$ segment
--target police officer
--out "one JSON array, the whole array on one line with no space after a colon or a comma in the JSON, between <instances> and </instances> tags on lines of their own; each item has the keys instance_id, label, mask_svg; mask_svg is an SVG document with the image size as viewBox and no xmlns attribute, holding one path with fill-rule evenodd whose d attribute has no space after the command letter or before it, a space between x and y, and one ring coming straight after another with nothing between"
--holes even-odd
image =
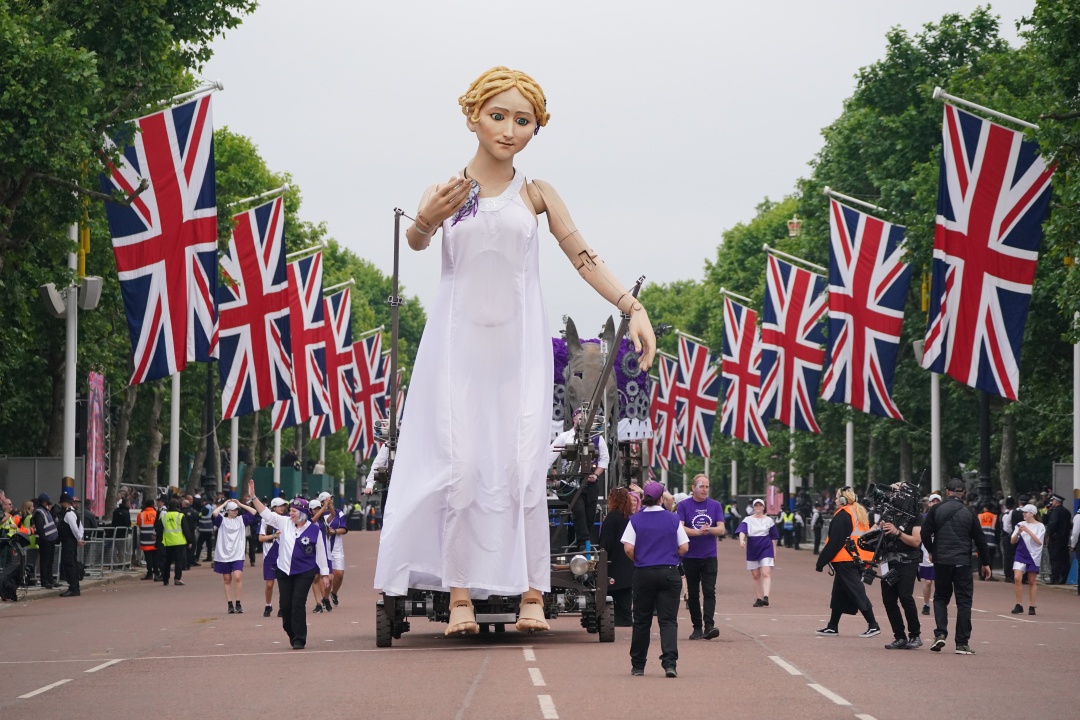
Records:
<instances>
[{"instance_id":1,"label":"police officer","mask_svg":"<svg viewBox=\"0 0 1080 720\"><path fill-rule=\"evenodd\" d=\"M660 503L665 491L664 486L654 481L645 484L642 501L643 510L632 515L621 539L626 553L635 563L633 586L633 627L630 654L632 667L631 675L644 676L654 610L657 616L662 652L659 658L668 678L677 678L677 617L682 580L678 569L679 558L689 550L689 538L678 517L664 509Z\"/></svg>"},{"instance_id":2,"label":"police officer","mask_svg":"<svg viewBox=\"0 0 1080 720\"><path fill-rule=\"evenodd\" d=\"M61 509L57 519L58 527L58 534L61 545L60 574L62 579L68 583L68 588L60 597L80 596L80 580L76 562L77 547L85 544L83 538L83 529L73 508L74 498L69 494L65 492L58 498Z\"/></svg>"},{"instance_id":3,"label":"police officer","mask_svg":"<svg viewBox=\"0 0 1080 720\"><path fill-rule=\"evenodd\" d=\"M214 528L212 515L214 506L197 496L196 501L196 508L198 512L195 554L196 560L201 554L202 549L205 545L206 551L205 562L213 562L212 553L214 545Z\"/></svg>"},{"instance_id":4,"label":"police officer","mask_svg":"<svg viewBox=\"0 0 1080 720\"><path fill-rule=\"evenodd\" d=\"M188 536L187 519L180 510L180 501L173 499L169 501L168 511L158 516L156 525L165 553L164 561L162 565L162 579L165 586L169 585L170 566L175 563L175 586L183 586L182 575L188 547Z\"/></svg>"},{"instance_id":5,"label":"police officer","mask_svg":"<svg viewBox=\"0 0 1080 720\"><path fill-rule=\"evenodd\" d=\"M34 533L37 538L39 554L39 567L38 571L42 588L49 589L56 587L54 575L55 548L59 535L52 513L52 504L48 495L43 493L38 496L32 519L34 526Z\"/></svg>"}]
</instances>

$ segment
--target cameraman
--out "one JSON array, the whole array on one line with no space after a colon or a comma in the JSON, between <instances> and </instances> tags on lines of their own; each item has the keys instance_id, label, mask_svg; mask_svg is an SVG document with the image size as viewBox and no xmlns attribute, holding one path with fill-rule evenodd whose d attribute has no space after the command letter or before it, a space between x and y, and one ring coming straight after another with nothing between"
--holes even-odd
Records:
<instances>
[{"instance_id":1,"label":"cameraman","mask_svg":"<svg viewBox=\"0 0 1080 720\"><path fill-rule=\"evenodd\" d=\"M885 645L885 649L916 649L922 646L920 621L917 606L913 596L919 563L922 557L921 544L922 514L913 506L903 510L911 510L914 518L886 511L879 526L882 532L880 557L883 561L881 591L882 599L894 636L894 642ZM902 483L892 485L895 500L902 489ZM918 490L908 487L910 498L917 498ZM907 633L906 635L903 615L907 617Z\"/></svg>"}]
</instances>

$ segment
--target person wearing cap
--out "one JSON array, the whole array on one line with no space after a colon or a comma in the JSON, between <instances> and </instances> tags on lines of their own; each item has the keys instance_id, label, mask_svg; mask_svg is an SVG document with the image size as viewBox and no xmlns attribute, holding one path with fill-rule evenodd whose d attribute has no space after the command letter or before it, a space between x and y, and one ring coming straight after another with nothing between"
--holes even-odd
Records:
<instances>
[{"instance_id":1,"label":"person wearing cap","mask_svg":"<svg viewBox=\"0 0 1080 720\"><path fill-rule=\"evenodd\" d=\"M212 514L212 520L217 531L213 570L222 575L229 614L243 613L241 598L247 528L258 520L256 509L233 500L227 500L215 508ZM240 515L240 509L244 510L244 514ZM253 490L248 494L254 496Z\"/></svg>"},{"instance_id":2,"label":"person wearing cap","mask_svg":"<svg viewBox=\"0 0 1080 720\"><path fill-rule=\"evenodd\" d=\"M816 563L816 571L821 572L828 563L831 567L834 575L830 607L832 612L828 625L817 631L817 635L825 637L837 636L839 622L843 614L855 615L859 611L868 623L867 628L859 637L870 638L880 634L880 627L876 621L872 605L866 594L860 567L856 567L855 559L846 547L848 539L855 540L869 530L867 509L857 501L853 488L843 487L838 490L835 497L836 509L830 524L827 542ZM861 562L869 562L874 553L858 548L858 555Z\"/></svg>"},{"instance_id":3,"label":"person wearing cap","mask_svg":"<svg viewBox=\"0 0 1080 720\"><path fill-rule=\"evenodd\" d=\"M263 571L265 603L263 617L270 617L272 612L273 591L276 575L276 565L279 548L280 531L271 526L266 520L260 518L261 522L258 538L263 544ZM288 502L280 497L275 497L270 502L269 507L272 513L283 516L288 515ZM282 615L279 597L279 617Z\"/></svg>"},{"instance_id":4,"label":"person wearing cap","mask_svg":"<svg viewBox=\"0 0 1080 720\"><path fill-rule=\"evenodd\" d=\"M923 600L922 615L926 616L930 615L930 605L934 580L934 570L933 563L930 559L924 542L921 546L922 559L919 564L918 577L922 584L922 596ZM926 501L927 510L922 516L923 522L930 509L941 502L941 495L933 492Z\"/></svg>"},{"instance_id":5,"label":"person wearing cap","mask_svg":"<svg viewBox=\"0 0 1080 720\"><path fill-rule=\"evenodd\" d=\"M58 535L61 546L60 569L60 578L68 583L68 589L59 595L62 597L80 596L80 580L76 561L77 547L85 544L83 537L83 530L73 506L75 499L71 494L63 492L58 500L61 508L57 521Z\"/></svg>"},{"instance_id":6,"label":"person wearing cap","mask_svg":"<svg viewBox=\"0 0 1080 720\"><path fill-rule=\"evenodd\" d=\"M320 496L324 506L323 523L324 532L328 543L328 555L331 568L331 578L329 598L333 606L337 606L339 602L338 593L343 582L345 565L343 536L348 533L346 511L337 509L334 504L332 495L323 492Z\"/></svg>"},{"instance_id":7,"label":"person wearing cap","mask_svg":"<svg viewBox=\"0 0 1080 720\"><path fill-rule=\"evenodd\" d=\"M918 574L918 568L923 556L921 537L923 516L913 504L914 517L897 513L889 520L880 521L878 525L883 535L878 549L879 570L884 580L880 583L881 597L894 637L892 642L886 645L884 649L917 649L922 647L921 624L914 596L914 589ZM902 487L902 483L894 483L891 488L899 491ZM918 490L912 486L912 495Z\"/></svg>"},{"instance_id":8,"label":"person wearing cap","mask_svg":"<svg viewBox=\"0 0 1080 720\"><path fill-rule=\"evenodd\" d=\"M1017 506L1016 500L1011 495L1004 500L1004 508L999 517L1000 529L1000 544L1004 576L1007 582L1013 583L1013 573L1012 566L1014 561L1015 549L1011 542L1011 535L1014 528L1013 513Z\"/></svg>"},{"instance_id":9,"label":"person wearing cap","mask_svg":"<svg viewBox=\"0 0 1080 720\"><path fill-rule=\"evenodd\" d=\"M716 582L718 569L717 550L717 539L726 535L723 508L719 502L709 497L709 478L703 474L697 474L692 480L692 495L677 503L676 512L690 540L689 551L682 557L682 565L685 572L687 587L687 604L693 628L689 639L715 639L720 633L714 624L716 597Z\"/></svg>"},{"instance_id":10,"label":"person wearing cap","mask_svg":"<svg viewBox=\"0 0 1080 720\"><path fill-rule=\"evenodd\" d=\"M308 501L308 506L311 512L311 522L319 528L321 537L328 560L328 567L330 567L330 544L326 526L327 511L324 500L321 495ZM313 609L314 613L332 612L333 608L327 593L323 592L323 583L317 577L312 586L312 593L315 597L316 603ZM330 493L323 493L328 499Z\"/></svg>"},{"instance_id":11,"label":"person wearing cap","mask_svg":"<svg viewBox=\"0 0 1080 720\"><path fill-rule=\"evenodd\" d=\"M34 533L37 538L39 554L39 575L41 587L47 589L55 588L56 584L54 575L55 549L59 536L52 512L52 505L49 495L43 493L38 496L32 518Z\"/></svg>"},{"instance_id":12,"label":"person wearing cap","mask_svg":"<svg viewBox=\"0 0 1080 720\"><path fill-rule=\"evenodd\" d=\"M190 529L188 525L188 520L181 510L181 501L173 497L169 502L167 511L158 514L155 526L164 550L164 556L162 564L162 578L164 586L169 586L170 566L175 565L174 585L183 587L182 574L186 564L186 557L189 546Z\"/></svg>"},{"instance_id":13,"label":"person wearing cap","mask_svg":"<svg viewBox=\"0 0 1080 720\"><path fill-rule=\"evenodd\" d=\"M196 508L199 514L196 526L195 558L200 558L204 546L206 551L204 562L210 563L213 559L212 554L214 541L213 504L199 496L195 496Z\"/></svg>"},{"instance_id":14,"label":"person wearing cap","mask_svg":"<svg viewBox=\"0 0 1080 720\"><path fill-rule=\"evenodd\" d=\"M1051 568L1049 584L1066 584L1071 565L1069 540L1071 527L1071 518L1068 511L1063 506L1064 498L1058 494L1051 494L1050 499L1050 504L1045 517L1046 545Z\"/></svg>"},{"instance_id":15,"label":"person wearing cap","mask_svg":"<svg viewBox=\"0 0 1080 720\"><path fill-rule=\"evenodd\" d=\"M965 486L962 480L955 478L948 481L945 500L930 510L923 524L923 541L934 564L935 582L934 602L935 636L931 651L940 652L945 645L948 634L948 605L955 592L957 613L955 642L957 655L975 655L969 644L971 632L971 612L974 584L972 578L971 558L972 544L977 551L980 563L980 577L990 577L989 554L984 535L974 512L963 501Z\"/></svg>"},{"instance_id":16,"label":"person wearing cap","mask_svg":"<svg viewBox=\"0 0 1080 720\"><path fill-rule=\"evenodd\" d=\"M689 550L689 538L685 529L677 516L665 510L661 504L666 489L660 483L652 481L645 484L642 497L643 510L631 516L621 539L626 555L634 561L635 569L633 583L633 626L630 650L631 675L643 676L647 660L654 610L657 617L662 650L660 660L667 678L677 678L677 659L678 610L682 581L679 569L679 559Z\"/></svg>"},{"instance_id":17,"label":"person wearing cap","mask_svg":"<svg viewBox=\"0 0 1080 720\"><path fill-rule=\"evenodd\" d=\"M1016 603L1011 612L1019 615L1024 611L1021 603L1022 597L1021 576L1027 574L1029 598L1029 615L1036 615L1036 579L1039 571L1044 543L1047 533L1046 526L1039 521L1037 508L1031 504L1026 504L1021 509L1024 518L1013 530L1010 541L1016 547L1013 565L1014 584Z\"/></svg>"},{"instance_id":18,"label":"person wearing cap","mask_svg":"<svg viewBox=\"0 0 1080 720\"><path fill-rule=\"evenodd\" d=\"M256 497L254 491L254 480L249 480L248 491L256 510L263 520L278 533L278 552L276 570L276 578L279 588L279 604L283 628L288 636L293 650L305 649L307 636L306 598L312 584L320 576L324 591L329 589L329 566L324 543L318 526L311 522L311 510L307 502L299 498L290 503L288 517L275 514Z\"/></svg>"},{"instance_id":19,"label":"person wearing cap","mask_svg":"<svg viewBox=\"0 0 1080 720\"><path fill-rule=\"evenodd\" d=\"M771 584L771 569L775 563L775 546L780 537L774 520L765 514L765 502L759 498L751 502L752 513L743 519L736 530L742 548L746 549L746 565L754 581L756 599L753 607L768 607Z\"/></svg>"}]
</instances>

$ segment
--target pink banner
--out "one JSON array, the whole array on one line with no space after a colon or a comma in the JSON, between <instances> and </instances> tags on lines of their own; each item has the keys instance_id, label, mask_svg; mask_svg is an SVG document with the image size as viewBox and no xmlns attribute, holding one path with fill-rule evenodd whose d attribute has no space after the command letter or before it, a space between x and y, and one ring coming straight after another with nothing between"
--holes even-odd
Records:
<instances>
[{"instance_id":1,"label":"pink banner","mask_svg":"<svg viewBox=\"0 0 1080 720\"><path fill-rule=\"evenodd\" d=\"M87 510L100 518L104 515L105 507L104 438L103 426L104 414L104 375L92 371L88 378L87 415L85 473L85 501Z\"/></svg>"},{"instance_id":2,"label":"pink banner","mask_svg":"<svg viewBox=\"0 0 1080 720\"><path fill-rule=\"evenodd\" d=\"M771 471L767 474L769 483L767 487L766 496L766 514L771 515L776 515L781 511L783 497L778 487L772 483L775 473Z\"/></svg>"}]
</instances>

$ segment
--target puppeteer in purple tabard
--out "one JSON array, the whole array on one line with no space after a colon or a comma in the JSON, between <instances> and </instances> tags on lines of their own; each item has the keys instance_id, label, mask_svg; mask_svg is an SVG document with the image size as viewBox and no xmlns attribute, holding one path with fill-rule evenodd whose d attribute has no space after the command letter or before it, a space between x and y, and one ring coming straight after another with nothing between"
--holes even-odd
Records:
<instances>
[{"instance_id":1,"label":"puppeteer in purple tabard","mask_svg":"<svg viewBox=\"0 0 1080 720\"><path fill-rule=\"evenodd\" d=\"M655 352L655 340L647 313L584 240L552 185L528 177L513 161L550 118L541 86L524 73L497 66L482 74L459 99L466 125L479 141L475 155L446 182L427 188L405 236L414 251L427 248L436 232L441 234L442 275L416 357L410 390L410 421L402 431L394 473L394 489L387 501L374 585L388 596L405 596L411 588L450 592L451 613L447 634L479 632L471 601L493 595L521 595L518 630L547 629L541 593L550 589L550 555L545 483L550 422L552 362L551 343L540 285L538 215L547 215L548 228L583 279L611 304L630 316L629 336L647 369Z\"/></svg>"}]
</instances>

